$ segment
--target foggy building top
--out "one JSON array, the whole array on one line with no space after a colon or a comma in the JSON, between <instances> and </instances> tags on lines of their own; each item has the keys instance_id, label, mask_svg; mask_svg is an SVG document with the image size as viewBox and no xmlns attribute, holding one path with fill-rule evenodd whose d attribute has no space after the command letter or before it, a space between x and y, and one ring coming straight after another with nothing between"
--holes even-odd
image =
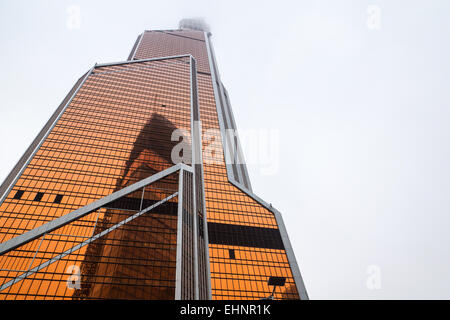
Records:
<instances>
[{"instance_id":1,"label":"foggy building top","mask_svg":"<svg viewBox=\"0 0 450 320\"><path fill-rule=\"evenodd\" d=\"M188 19L182 19L179 23L179 29L186 29L197 30L206 32L210 32L210 28L208 24L205 22L203 18L192 18Z\"/></svg>"}]
</instances>

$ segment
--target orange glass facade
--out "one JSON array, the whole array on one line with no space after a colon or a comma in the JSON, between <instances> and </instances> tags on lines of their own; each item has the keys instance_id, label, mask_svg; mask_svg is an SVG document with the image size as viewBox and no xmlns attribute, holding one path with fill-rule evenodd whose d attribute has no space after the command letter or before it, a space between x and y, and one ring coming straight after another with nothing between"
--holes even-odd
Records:
<instances>
[{"instance_id":1,"label":"orange glass facade","mask_svg":"<svg viewBox=\"0 0 450 320\"><path fill-rule=\"evenodd\" d=\"M153 175L174 165L170 155L176 142L170 138L174 130L182 129L190 136L192 121L192 70L189 57L179 55L192 55L196 63L195 95L198 99L198 109L203 133L212 129L223 131L217 99L221 84L214 70L216 68L208 34L200 30L146 31L139 37L127 63L98 66L83 76L58 110L47 133L38 138L28 159L21 159L22 164L2 186L4 194L0 208L0 244ZM174 299L176 287L177 218L176 209L180 194L165 201L179 189L177 172L110 205L103 207L0 256L0 299ZM275 291L274 299L292 299L307 298L292 252L274 211L255 197L244 183L230 183L230 168L224 161L223 140L212 146L203 138L202 184L207 223L198 218L198 233L206 232L209 239L206 261L197 263L202 272L208 275L206 282L199 276L200 286L208 287L209 294L199 298L256 300L267 297L273 290L268 284L269 277L285 277L287 283ZM142 215L82 247L61 257L69 249L119 223L144 207L164 200L164 205L156 207L151 215ZM185 172L184 180L195 186L190 173ZM42 267L38 267L56 256L57 260ZM172 57L159 60L148 60L161 57Z\"/></svg>"}]
</instances>

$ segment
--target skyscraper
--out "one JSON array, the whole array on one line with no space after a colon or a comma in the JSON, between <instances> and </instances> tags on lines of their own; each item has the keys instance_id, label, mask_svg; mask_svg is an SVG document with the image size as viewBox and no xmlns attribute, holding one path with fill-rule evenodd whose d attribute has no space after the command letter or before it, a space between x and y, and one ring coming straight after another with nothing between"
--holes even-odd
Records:
<instances>
[{"instance_id":1,"label":"skyscraper","mask_svg":"<svg viewBox=\"0 0 450 320\"><path fill-rule=\"evenodd\" d=\"M308 299L307 294L280 213L253 193L238 135L228 93L220 79L207 25L200 19L181 20L179 29L145 31L139 35L126 62L97 64L81 77L32 143L0 187L0 299L259 299L268 297L274 291L274 299Z\"/></svg>"}]
</instances>

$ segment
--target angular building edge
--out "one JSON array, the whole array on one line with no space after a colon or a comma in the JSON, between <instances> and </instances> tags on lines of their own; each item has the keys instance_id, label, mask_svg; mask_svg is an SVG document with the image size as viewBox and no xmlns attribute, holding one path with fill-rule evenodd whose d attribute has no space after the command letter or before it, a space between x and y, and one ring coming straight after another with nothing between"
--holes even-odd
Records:
<instances>
[{"instance_id":1,"label":"angular building edge","mask_svg":"<svg viewBox=\"0 0 450 320\"><path fill-rule=\"evenodd\" d=\"M231 180L230 181L232 184L247 195L274 214L282 240L289 262L299 295L301 300L309 300L309 297L296 259L291 244L281 213L276 209L260 198L252 192L250 192L242 187L241 185Z\"/></svg>"},{"instance_id":2,"label":"angular building edge","mask_svg":"<svg viewBox=\"0 0 450 320\"><path fill-rule=\"evenodd\" d=\"M79 78L75 84L46 123L18 161L11 171L0 186L0 205L1 205L19 177L26 166L30 161L54 126L70 102L84 82L93 70L93 67Z\"/></svg>"},{"instance_id":3,"label":"angular building edge","mask_svg":"<svg viewBox=\"0 0 450 320\"><path fill-rule=\"evenodd\" d=\"M281 213L263 200L254 194L251 188L250 184L247 186L235 180L231 175L232 169L230 164L226 164L227 170L227 175L229 182L274 214L283 243L289 262L299 295L301 300L307 300L309 299L298 264L296 259L282 218ZM225 128L224 120L219 106L222 100L219 96L224 94L223 92L224 88L219 76L215 57L210 38L211 34L210 32L204 32L210 66L213 88L216 101L216 105L220 128L222 136L222 143L226 145ZM248 174L239 142L238 147L238 151L242 156L241 161L243 161L241 167L243 175L248 177ZM229 106L230 117L234 118L230 107ZM229 103L227 100L225 103Z\"/></svg>"}]
</instances>

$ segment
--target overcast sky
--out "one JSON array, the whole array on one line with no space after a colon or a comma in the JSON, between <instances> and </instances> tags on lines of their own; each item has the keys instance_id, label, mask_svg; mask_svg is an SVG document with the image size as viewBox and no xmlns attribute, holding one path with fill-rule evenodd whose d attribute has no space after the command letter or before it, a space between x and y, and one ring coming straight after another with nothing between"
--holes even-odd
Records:
<instances>
[{"instance_id":1,"label":"overcast sky","mask_svg":"<svg viewBox=\"0 0 450 320\"><path fill-rule=\"evenodd\" d=\"M244 130L264 130L278 133L280 144L275 149L279 166L274 174L267 174L258 163L249 167L254 193L281 210L309 294L311 299L450 299L450 85L450 1L364 1L210 1L36 1L0 0L0 181L4 179L78 78L96 63L126 60L138 34L147 29L175 29L181 18L203 16L211 27L213 43L222 80L228 89L238 128ZM79 9L79 24L73 19Z\"/></svg>"}]
</instances>

